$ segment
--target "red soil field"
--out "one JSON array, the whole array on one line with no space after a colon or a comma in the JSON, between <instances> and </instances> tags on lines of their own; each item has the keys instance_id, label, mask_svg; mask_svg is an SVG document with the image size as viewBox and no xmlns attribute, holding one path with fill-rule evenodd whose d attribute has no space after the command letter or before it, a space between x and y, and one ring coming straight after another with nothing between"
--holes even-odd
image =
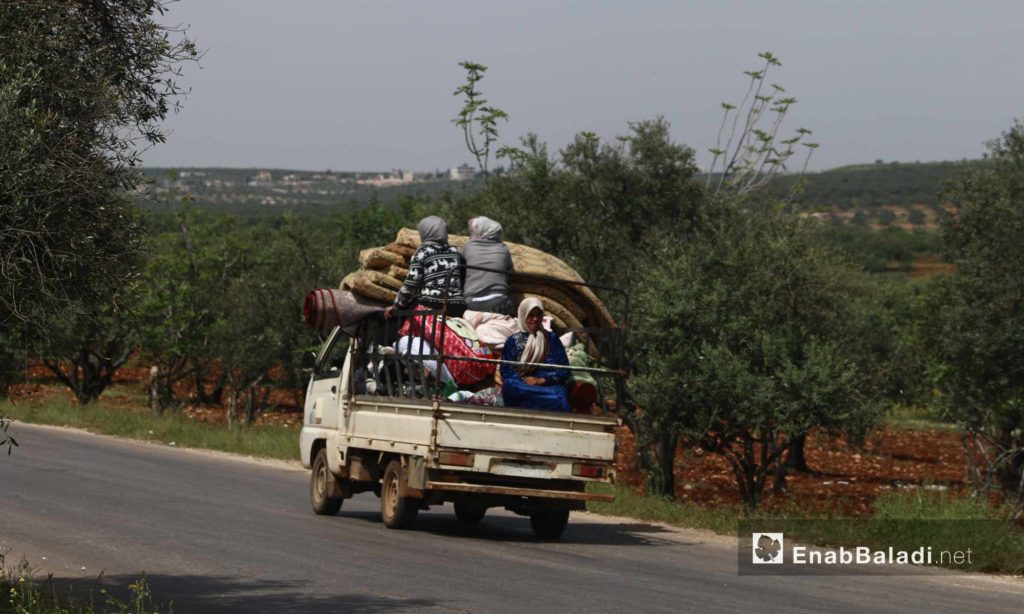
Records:
<instances>
[{"instance_id":1,"label":"red soil field","mask_svg":"<svg viewBox=\"0 0 1024 614\"><path fill-rule=\"evenodd\" d=\"M816 432L808 436L805 453L811 473L791 473L787 476L785 493L773 493L771 476L766 487L762 507L767 510L798 509L809 512L825 512L864 516L872 514L872 503L881 494L921 486L956 493L966 492L966 468L959 434L954 431L909 429L889 426L870 435L862 446L853 446L845 437ZM735 477L727 461L720 456L681 446L676 455L676 495L681 500L706 505L739 504ZM621 428L619 443L619 483L640 492L643 488L644 476L634 452L634 442L627 429Z\"/></svg>"}]
</instances>

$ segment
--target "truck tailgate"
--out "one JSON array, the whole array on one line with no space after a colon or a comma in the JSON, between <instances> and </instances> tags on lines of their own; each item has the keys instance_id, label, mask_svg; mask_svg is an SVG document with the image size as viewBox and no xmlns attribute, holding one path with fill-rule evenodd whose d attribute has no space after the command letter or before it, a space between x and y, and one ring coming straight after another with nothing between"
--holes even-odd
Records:
<instances>
[{"instance_id":1,"label":"truck tailgate","mask_svg":"<svg viewBox=\"0 0 1024 614\"><path fill-rule=\"evenodd\" d=\"M436 443L439 448L458 448L543 456L551 456L601 461L613 461L615 452L615 433L618 420L614 417L581 415L577 414L443 404L440 409L444 417L438 421Z\"/></svg>"}]
</instances>

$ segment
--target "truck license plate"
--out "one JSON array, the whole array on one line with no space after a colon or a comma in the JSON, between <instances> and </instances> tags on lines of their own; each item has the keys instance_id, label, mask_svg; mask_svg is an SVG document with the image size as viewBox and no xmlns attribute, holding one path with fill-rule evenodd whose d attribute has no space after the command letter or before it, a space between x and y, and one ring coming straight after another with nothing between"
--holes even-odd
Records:
<instances>
[{"instance_id":1,"label":"truck license plate","mask_svg":"<svg viewBox=\"0 0 1024 614\"><path fill-rule=\"evenodd\" d=\"M543 478L550 478L552 471L551 466L525 463L519 463L507 461L503 461L492 464L491 472L495 474L520 477Z\"/></svg>"}]
</instances>

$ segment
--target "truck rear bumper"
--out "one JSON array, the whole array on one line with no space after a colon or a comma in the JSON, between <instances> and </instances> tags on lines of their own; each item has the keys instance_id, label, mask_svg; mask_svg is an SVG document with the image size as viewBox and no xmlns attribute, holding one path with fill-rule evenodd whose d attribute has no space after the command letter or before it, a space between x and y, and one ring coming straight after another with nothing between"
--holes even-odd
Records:
<instances>
[{"instance_id":1,"label":"truck rear bumper","mask_svg":"<svg viewBox=\"0 0 1024 614\"><path fill-rule=\"evenodd\" d=\"M492 485L471 484L456 482L447 482L427 481L426 490L438 490L471 493L491 494L528 497L585 501L599 501L610 502L614 500L614 495L609 494L578 492Z\"/></svg>"}]
</instances>

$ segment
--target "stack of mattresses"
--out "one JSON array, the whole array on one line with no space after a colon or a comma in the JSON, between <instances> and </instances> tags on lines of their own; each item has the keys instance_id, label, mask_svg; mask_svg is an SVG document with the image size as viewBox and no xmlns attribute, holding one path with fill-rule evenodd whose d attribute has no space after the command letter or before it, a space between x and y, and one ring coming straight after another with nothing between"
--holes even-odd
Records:
<instances>
[{"instance_id":1,"label":"stack of mattresses","mask_svg":"<svg viewBox=\"0 0 1024 614\"><path fill-rule=\"evenodd\" d=\"M393 301L407 274L409 260L421 242L417 230L405 228L399 231L395 241L385 246L363 250L360 254L360 269L342 279L341 288L365 297L389 303ZM560 328L615 327L613 319L598 297L588 287L565 284L554 284L539 280L512 277L511 281L516 303L529 295L539 299ZM521 273L542 275L566 281L583 281L577 272L561 260L534 248L519 244L506 242L511 253L515 270ZM466 236L449 235L449 243L462 248L468 240Z\"/></svg>"}]
</instances>

